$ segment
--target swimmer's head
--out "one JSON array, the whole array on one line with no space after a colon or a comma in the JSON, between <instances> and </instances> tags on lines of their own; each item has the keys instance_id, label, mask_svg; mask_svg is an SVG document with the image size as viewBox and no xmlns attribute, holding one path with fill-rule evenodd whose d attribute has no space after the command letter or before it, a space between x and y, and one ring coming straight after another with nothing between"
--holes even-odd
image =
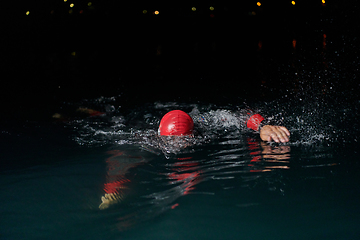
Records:
<instances>
[{"instance_id":1,"label":"swimmer's head","mask_svg":"<svg viewBox=\"0 0 360 240\"><path fill-rule=\"evenodd\" d=\"M180 110L173 110L164 115L160 123L158 133L159 131L159 135L166 136L178 136L191 135L193 132L194 124L192 118L186 113Z\"/></svg>"}]
</instances>

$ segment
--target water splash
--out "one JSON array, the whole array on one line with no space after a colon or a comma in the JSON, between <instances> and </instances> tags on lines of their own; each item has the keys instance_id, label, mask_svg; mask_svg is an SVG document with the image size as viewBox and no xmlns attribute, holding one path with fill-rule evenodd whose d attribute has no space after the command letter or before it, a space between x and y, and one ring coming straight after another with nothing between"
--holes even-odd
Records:
<instances>
[{"instance_id":1,"label":"water splash","mask_svg":"<svg viewBox=\"0 0 360 240\"><path fill-rule=\"evenodd\" d=\"M87 118L68 122L67 127L75 130L74 139L79 145L88 146L120 145L127 144L145 146L149 148L161 149L164 153L176 153L190 146L205 144L221 137L230 137L229 141L235 143L240 135L253 134L244 126L241 112L248 111L244 108L236 107L231 109L227 107L222 108L210 104L206 105L195 104L187 105L174 102L167 103L157 103L136 109L122 115L118 112L111 112L103 116ZM301 99L293 99L286 104L282 100L260 103L255 106L258 112L265 116L266 120L274 124L286 126L291 132L291 139L288 145L311 145L319 143L328 144L338 142L345 142L352 140L357 141L357 136L350 132L349 125L358 126L356 119L358 113L353 111L353 106L327 101L313 101ZM179 138L170 137L161 137L157 135L157 130L161 117L168 111L175 109L186 109L194 120L196 132L195 136Z\"/></svg>"}]
</instances>

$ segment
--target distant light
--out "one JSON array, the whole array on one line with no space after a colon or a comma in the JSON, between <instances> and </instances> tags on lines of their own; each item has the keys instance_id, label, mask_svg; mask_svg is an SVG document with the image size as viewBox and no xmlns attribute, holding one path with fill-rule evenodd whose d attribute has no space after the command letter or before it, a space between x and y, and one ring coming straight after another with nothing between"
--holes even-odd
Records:
<instances>
[{"instance_id":1,"label":"distant light","mask_svg":"<svg viewBox=\"0 0 360 240\"><path fill-rule=\"evenodd\" d=\"M296 4L295 1L292 1L291 4L294 5Z\"/></svg>"},{"instance_id":2,"label":"distant light","mask_svg":"<svg viewBox=\"0 0 360 240\"><path fill-rule=\"evenodd\" d=\"M214 14L210 14L210 17L213 18L214 18Z\"/></svg>"},{"instance_id":3,"label":"distant light","mask_svg":"<svg viewBox=\"0 0 360 240\"><path fill-rule=\"evenodd\" d=\"M92 2L88 2L88 4L87 4L89 7L92 6Z\"/></svg>"},{"instance_id":4,"label":"distant light","mask_svg":"<svg viewBox=\"0 0 360 240\"><path fill-rule=\"evenodd\" d=\"M26 11L26 15L29 15L30 13L30 11Z\"/></svg>"},{"instance_id":5,"label":"distant light","mask_svg":"<svg viewBox=\"0 0 360 240\"><path fill-rule=\"evenodd\" d=\"M69 11L69 14L72 14L73 12L73 10L71 8Z\"/></svg>"},{"instance_id":6,"label":"distant light","mask_svg":"<svg viewBox=\"0 0 360 240\"><path fill-rule=\"evenodd\" d=\"M64 0L64 2L67 2L67 0Z\"/></svg>"},{"instance_id":7,"label":"distant light","mask_svg":"<svg viewBox=\"0 0 360 240\"><path fill-rule=\"evenodd\" d=\"M324 6L326 2L325 0L322 0L322 5Z\"/></svg>"},{"instance_id":8,"label":"distant light","mask_svg":"<svg viewBox=\"0 0 360 240\"><path fill-rule=\"evenodd\" d=\"M211 5L209 9L212 11L214 10L214 7L212 6Z\"/></svg>"},{"instance_id":9,"label":"distant light","mask_svg":"<svg viewBox=\"0 0 360 240\"><path fill-rule=\"evenodd\" d=\"M257 2L257 6L261 7L260 6L262 5L261 2Z\"/></svg>"},{"instance_id":10,"label":"distant light","mask_svg":"<svg viewBox=\"0 0 360 240\"><path fill-rule=\"evenodd\" d=\"M74 51L75 52L71 52L71 55L75 57L76 56L76 52Z\"/></svg>"},{"instance_id":11,"label":"distant light","mask_svg":"<svg viewBox=\"0 0 360 240\"><path fill-rule=\"evenodd\" d=\"M147 12L146 8L145 10L142 11L143 14L146 14Z\"/></svg>"},{"instance_id":12,"label":"distant light","mask_svg":"<svg viewBox=\"0 0 360 240\"><path fill-rule=\"evenodd\" d=\"M160 14L158 13L160 12L156 10L154 13L156 15Z\"/></svg>"},{"instance_id":13,"label":"distant light","mask_svg":"<svg viewBox=\"0 0 360 240\"><path fill-rule=\"evenodd\" d=\"M196 7L192 7L192 11L196 11L197 10Z\"/></svg>"},{"instance_id":14,"label":"distant light","mask_svg":"<svg viewBox=\"0 0 360 240\"><path fill-rule=\"evenodd\" d=\"M71 3L70 6L72 9L74 7L74 3Z\"/></svg>"},{"instance_id":15,"label":"distant light","mask_svg":"<svg viewBox=\"0 0 360 240\"><path fill-rule=\"evenodd\" d=\"M79 13L82 14L83 12L83 10L80 10Z\"/></svg>"},{"instance_id":16,"label":"distant light","mask_svg":"<svg viewBox=\"0 0 360 240\"><path fill-rule=\"evenodd\" d=\"M296 45L297 43L296 39L293 39L292 41L292 45L294 49L296 49Z\"/></svg>"}]
</instances>

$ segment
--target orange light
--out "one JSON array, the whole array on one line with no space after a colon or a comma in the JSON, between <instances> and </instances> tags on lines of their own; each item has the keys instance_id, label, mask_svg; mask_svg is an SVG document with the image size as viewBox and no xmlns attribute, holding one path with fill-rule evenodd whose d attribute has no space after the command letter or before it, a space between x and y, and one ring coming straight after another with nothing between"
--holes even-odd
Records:
<instances>
[{"instance_id":1,"label":"orange light","mask_svg":"<svg viewBox=\"0 0 360 240\"><path fill-rule=\"evenodd\" d=\"M261 7L260 6L262 5L261 2L257 2L257 6Z\"/></svg>"},{"instance_id":2,"label":"orange light","mask_svg":"<svg viewBox=\"0 0 360 240\"><path fill-rule=\"evenodd\" d=\"M291 4L294 5L296 4L295 1L292 1Z\"/></svg>"},{"instance_id":3,"label":"orange light","mask_svg":"<svg viewBox=\"0 0 360 240\"><path fill-rule=\"evenodd\" d=\"M160 12L156 10L154 13L156 15L160 14L158 13Z\"/></svg>"},{"instance_id":4,"label":"orange light","mask_svg":"<svg viewBox=\"0 0 360 240\"><path fill-rule=\"evenodd\" d=\"M297 43L296 39L293 39L292 44L292 45L295 50L296 46L296 42Z\"/></svg>"}]
</instances>

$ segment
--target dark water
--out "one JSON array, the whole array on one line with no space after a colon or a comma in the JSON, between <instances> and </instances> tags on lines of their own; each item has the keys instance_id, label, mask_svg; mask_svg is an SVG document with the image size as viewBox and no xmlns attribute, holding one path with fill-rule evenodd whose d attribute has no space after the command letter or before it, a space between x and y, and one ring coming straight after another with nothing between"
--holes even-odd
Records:
<instances>
[{"instance_id":1,"label":"dark water","mask_svg":"<svg viewBox=\"0 0 360 240\"><path fill-rule=\"evenodd\" d=\"M123 26L119 37L118 21L129 21L137 18L107 16L80 18L55 17L43 23L41 18L22 19L14 23L18 28L8 27L8 44L5 52L7 81L3 81L2 108L0 135L1 166L0 171L0 239L267 239L358 239L360 235L359 180L359 84L358 79L359 67L356 5L332 3L326 7L308 12L287 10L283 12L275 8L253 18L247 13L239 19L220 11L222 18L203 20L202 16L179 21L167 15L166 21L144 17L138 27ZM291 132L290 143L282 144L260 142L258 134L244 130L235 119L235 112L250 107L276 123L286 126ZM199 134L193 138L177 139L162 139L157 136L157 127L162 116L172 109L182 109L194 117ZM112 205L100 205L111 178L123 183ZM90 108L107 113L103 116L87 117L75 111L80 107ZM54 113L62 114L63 120L52 119ZM213 121L201 121L205 115ZM174 28L168 29L169 20Z\"/></svg>"},{"instance_id":2,"label":"dark water","mask_svg":"<svg viewBox=\"0 0 360 240\"><path fill-rule=\"evenodd\" d=\"M115 111L104 116L53 123L30 122L12 129L10 125L2 133L2 150L1 193L1 239L8 239L159 239L228 239L236 237L247 239L357 239L360 233L358 228L359 214L358 198L360 193L358 171L358 127L349 133L345 123L354 121L359 115L353 111L360 103L330 109L320 108L329 117L313 116L317 108L312 108L312 103L305 104L301 107L272 102L277 105L277 111L269 109L266 104L258 111L269 112L267 116L285 124L292 134L290 143L284 144L265 143L260 141L258 135L238 128L231 118L233 109L216 108L212 105L186 104L171 102L157 103L134 109L125 116ZM156 134L157 125L163 113L174 108L188 109L194 119L211 113L214 119L227 117L230 121L222 125L198 125L203 134L187 140L190 146L184 149L175 142L165 144ZM119 191L118 200L103 209L99 208L107 180L114 176L125 184ZM342 117L352 111L346 120ZM295 111L289 113L289 107Z\"/></svg>"}]
</instances>

